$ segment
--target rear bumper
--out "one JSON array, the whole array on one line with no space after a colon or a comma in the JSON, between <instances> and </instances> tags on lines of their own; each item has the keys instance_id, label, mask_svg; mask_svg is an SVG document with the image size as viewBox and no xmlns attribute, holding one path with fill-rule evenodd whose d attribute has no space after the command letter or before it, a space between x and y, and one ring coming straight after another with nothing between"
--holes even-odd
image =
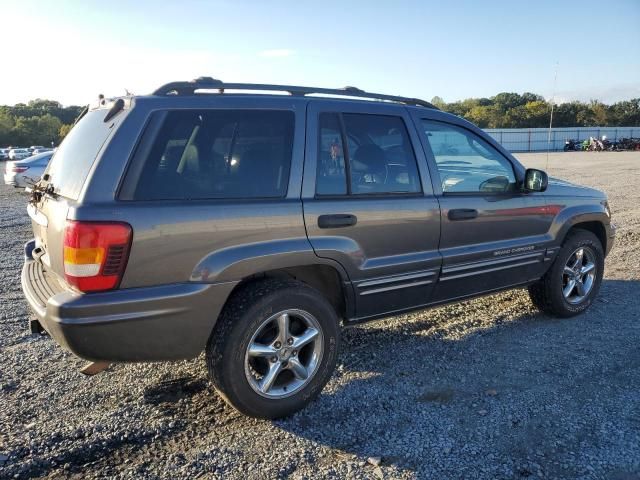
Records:
<instances>
[{"instance_id":1,"label":"rear bumper","mask_svg":"<svg viewBox=\"0 0 640 480\"><path fill-rule=\"evenodd\" d=\"M204 349L220 312L236 281L217 284L184 283L142 288L125 289L99 293L83 294L68 289L51 274L45 271L39 262L27 258L23 267L21 282L26 299L42 325L57 343L86 360L124 362L176 360L194 358Z\"/></svg>"},{"instance_id":2,"label":"rear bumper","mask_svg":"<svg viewBox=\"0 0 640 480\"><path fill-rule=\"evenodd\" d=\"M3 175L4 183L8 185L17 186L16 177L14 174L6 174L6 173Z\"/></svg>"}]
</instances>

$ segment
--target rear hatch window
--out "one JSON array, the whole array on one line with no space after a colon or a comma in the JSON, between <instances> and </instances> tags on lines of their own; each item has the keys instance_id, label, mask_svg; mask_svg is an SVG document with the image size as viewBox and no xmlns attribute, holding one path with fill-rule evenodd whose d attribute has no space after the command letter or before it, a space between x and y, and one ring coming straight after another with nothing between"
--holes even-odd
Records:
<instances>
[{"instance_id":1,"label":"rear hatch window","mask_svg":"<svg viewBox=\"0 0 640 480\"><path fill-rule=\"evenodd\" d=\"M104 123L108 110L104 109L98 109L89 112L79 121L69 133L53 156L46 173L49 173L49 180L54 186L56 193L67 198L77 200L81 189L97 156L116 124L121 118L117 118Z\"/></svg>"}]
</instances>

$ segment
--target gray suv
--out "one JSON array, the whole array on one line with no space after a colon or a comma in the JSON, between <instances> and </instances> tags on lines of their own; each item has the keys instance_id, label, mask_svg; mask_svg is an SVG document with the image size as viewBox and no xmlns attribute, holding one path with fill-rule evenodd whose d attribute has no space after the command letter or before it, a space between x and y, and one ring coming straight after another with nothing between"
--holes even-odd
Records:
<instances>
[{"instance_id":1,"label":"gray suv","mask_svg":"<svg viewBox=\"0 0 640 480\"><path fill-rule=\"evenodd\" d=\"M147 96L103 99L87 110L58 149L41 181L34 187L28 208L35 238L26 244L22 283L24 294L36 316L31 330L45 329L59 344L91 362L87 371L95 374L112 362L166 361L193 358L204 350L213 385L229 404L249 416L276 418L298 411L319 393L333 372L339 348L341 323L347 325L526 285L536 307L565 318L587 310L597 294L614 234L607 200L601 192L550 178L541 170L527 169L482 130L421 100L368 93L352 87L336 90L276 85L230 84L204 77L193 81L169 83Z\"/></svg>"}]
</instances>

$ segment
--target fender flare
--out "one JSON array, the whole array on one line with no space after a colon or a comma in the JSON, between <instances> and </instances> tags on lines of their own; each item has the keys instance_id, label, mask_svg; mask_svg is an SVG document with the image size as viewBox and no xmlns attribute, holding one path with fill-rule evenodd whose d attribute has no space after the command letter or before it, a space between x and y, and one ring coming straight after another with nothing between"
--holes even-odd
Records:
<instances>
[{"instance_id":1,"label":"fender flare","mask_svg":"<svg viewBox=\"0 0 640 480\"><path fill-rule=\"evenodd\" d=\"M338 272L342 281L351 283L346 270L339 263L327 258L318 257L310 246L307 237L249 243L221 249L212 252L199 261L191 273L190 281L204 283L215 283L233 281L239 281L250 276L267 271L300 266L326 265L335 268Z\"/></svg>"},{"instance_id":2,"label":"fender flare","mask_svg":"<svg viewBox=\"0 0 640 480\"><path fill-rule=\"evenodd\" d=\"M562 244L570 229L582 223L592 222L596 222L602 225L605 231L605 243L602 248L607 251L609 239L609 233L607 227L610 223L610 218L605 209L604 205L598 204L597 206L592 204L590 205L578 205L565 208L554 219L550 232L558 245Z\"/></svg>"}]
</instances>

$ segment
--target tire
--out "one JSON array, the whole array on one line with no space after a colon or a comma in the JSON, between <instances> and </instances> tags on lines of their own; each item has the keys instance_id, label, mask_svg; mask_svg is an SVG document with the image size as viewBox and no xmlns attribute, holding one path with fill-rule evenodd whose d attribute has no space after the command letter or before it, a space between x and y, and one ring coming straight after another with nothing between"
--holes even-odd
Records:
<instances>
[{"instance_id":1,"label":"tire","mask_svg":"<svg viewBox=\"0 0 640 480\"><path fill-rule=\"evenodd\" d=\"M208 342L206 356L209 374L215 388L227 403L243 414L254 417L272 419L284 417L302 409L319 394L330 378L335 368L340 340L339 320L333 307L319 292L303 283L294 280L268 279L250 283L242 287L232 295L224 309ZM287 341L302 342L306 334L308 338L317 330L318 334L297 352L293 343L289 346L282 344L275 354L267 353L263 359L261 349L273 349L280 337L282 312L287 312L286 332L293 332ZM272 368L283 371L274 375L275 380L267 386L263 384ZM294 368L294 362L307 368L308 378L302 381L299 368ZM248 345L262 347L251 349L261 355L253 357L249 355ZM258 392L262 384L264 391Z\"/></svg>"},{"instance_id":2,"label":"tire","mask_svg":"<svg viewBox=\"0 0 640 480\"><path fill-rule=\"evenodd\" d=\"M529 287L529 294L533 304L540 310L548 314L560 317L569 317L577 315L588 309L597 295L601 284L604 268L604 255L603 248L599 240L592 232L581 229L573 229L567 236L554 262L549 270L540 280ZM588 259L590 255L594 268L593 278L588 291L582 298L578 289L573 290L574 295L567 298L563 292L564 288L568 290L570 278L566 274L565 267L569 263L574 265L578 257L574 255L579 249L583 249L583 257Z\"/></svg>"}]
</instances>

